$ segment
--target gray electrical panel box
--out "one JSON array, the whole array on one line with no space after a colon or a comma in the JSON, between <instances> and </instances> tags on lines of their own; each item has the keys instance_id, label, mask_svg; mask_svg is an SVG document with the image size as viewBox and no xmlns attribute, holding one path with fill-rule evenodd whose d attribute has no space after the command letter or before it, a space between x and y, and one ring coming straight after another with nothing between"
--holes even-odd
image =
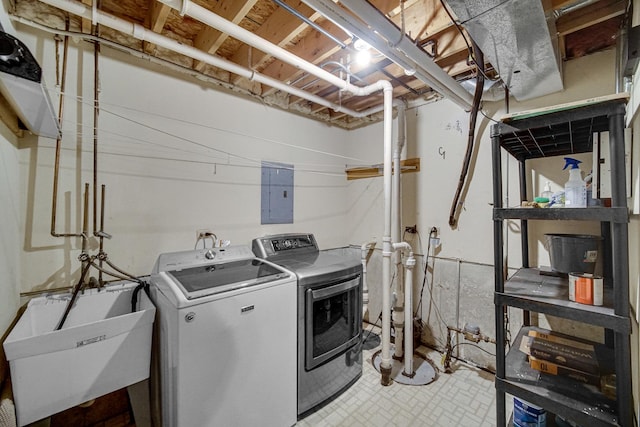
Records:
<instances>
[{"instance_id":1,"label":"gray electrical panel box","mask_svg":"<svg viewBox=\"0 0 640 427\"><path fill-rule=\"evenodd\" d=\"M261 224L282 224L293 223L293 189L294 169L293 165L270 162L262 162L261 193Z\"/></svg>"}]
</instances>

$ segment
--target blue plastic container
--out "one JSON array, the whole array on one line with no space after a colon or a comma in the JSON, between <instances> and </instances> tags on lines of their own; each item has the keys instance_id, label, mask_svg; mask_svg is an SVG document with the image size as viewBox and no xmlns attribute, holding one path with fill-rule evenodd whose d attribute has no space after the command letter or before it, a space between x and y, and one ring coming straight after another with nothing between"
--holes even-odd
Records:
<instances>
[{"instance_id":1,"label":"blue plastic container","mask_svg":"<svg viewBox=\"0 0 640 427\"><path fill-rule=\"evenodd\" d=\"M515 427L546 427L546 410L540 407L531 404L523 400L514 397L513 423Z\"/></svg>"}]
</instances>

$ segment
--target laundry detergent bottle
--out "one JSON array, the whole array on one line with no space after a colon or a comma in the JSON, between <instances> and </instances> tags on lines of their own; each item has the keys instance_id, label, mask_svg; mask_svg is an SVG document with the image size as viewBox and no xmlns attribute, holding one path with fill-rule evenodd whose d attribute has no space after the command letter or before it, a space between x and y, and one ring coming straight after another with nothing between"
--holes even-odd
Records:
<instances>
[{"instance_id":1,"label":"laundry detergent bottle","mask_svg":"<svg viewBox=\"0 0 640 427\"><path fill-rule=\"evenodd\" d=\"M582 179L581 172L579 168L581 161L569 157L565 157L565 165L563 171L569 167L569 179L565 185L565 207L573 208L586 207L587 203L586 196L587 192L585 183Z\"/></svg>"}]
</instances>

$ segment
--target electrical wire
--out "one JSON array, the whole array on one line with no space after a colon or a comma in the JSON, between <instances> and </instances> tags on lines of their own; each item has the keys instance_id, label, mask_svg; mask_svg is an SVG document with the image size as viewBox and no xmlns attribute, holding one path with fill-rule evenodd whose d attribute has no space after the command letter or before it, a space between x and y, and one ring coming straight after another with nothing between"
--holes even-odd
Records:
<instances>
[{"instance_id":1,"label":"electrical wire","mask_svg":"<svg viewBox=\"0 0 640 427\"><path fill-rule=\"evenodd\" d=\"M461 23L458 23L449 10L444 1L445 0L440 0L442 7L445 11L449 17L451 22L456 28L462 37L466 45L470 56L477 65L477 61L475 55L471 46L471 44L462 30ZM480 70L476 70L483 75L485 79L492 81L496 81L501 80L500 77L491 78L486 74L484 70Z\"/></svg>"},{"instance_id":2,"label":"electrical wire","mask_svg":"<svg viewBox=\"0 0 640 427\"><path fill-rule=\"evenodd\" d=\"M165 115L116 104L108 103L101 101L101 110L118 118L178 139L206 149L217 151L232 157L244 158L229 152L219 150L201 143L182 137L173 134L143 123L125 115L119 114L105 106L116 107L139 114L133 115L146 114L161 119L165 121L169 120L174 122L191 126L195 126L224 133L262 141L287 147L324 155L345 160L353 161L365 165L367 164L367 160L342 155L325 151L313 149L260 136L247 134L242 132L203 124L196 122L182 119L178 119ZM75 95L65 94L65 97L74 98L88 107L93 108L93 102L85 101L83 96ZM52 90L56 95L62 95L61 91L56 91ZM254 162L255 159L248 159Z\"/></svg>"},{"instance_id":3,"label":"electrical wire","mask_svg":"<svg viewBox=\"0 0 640 427\"><path fill-rule=\"evenodd\" d=\"M229 158L235 158L244 160L255 167L260 168L262 165L262 160L239 155L233 153L228 151L217 149L208 145L165 131L132 119L126 116L104 108L105 103L102 103L101 110L107 113L140 126L150 129L171 137L207 150L222 153L226 157L212 156L210 152L206 154L199 151L186 150L182 147L170 146L125 135L114 133L110 133L118 136L127 138L141 144L148 144L165 148L171 150L180 150L181 154L185 152L201 156L205 155L215 159L226 161L225 165L234 166L245 166L247 165L229 163ZM269 139L209 126L202 125L192 122L186 122L178 119L178 122L192 125L196 125L249 138L252 138L276 144L283 145L290 148L296 148L321 154L340 158L346 160L351 160L357 162L357 165L365 165L369 164L364 160L346 156L339 155L325 151L312 149ZM313 163L313 164L300 163L293 166L297 172L304 172L326 176L344 176L343 165ZM139 155L136 157L163 160L173 160L202 163L207 162L185 159L166 158L159 156L147 156ZM313 166L341 168L339 172L326 171L304 167L299 167L300 164ZM131 156L131 154L108 153L115 155ZM76 96L79 100L89 106L89 102L83 102L82 97ZM169 117L158 115L157 116L168 119Z\"/></svg>"},{"instance_id":4,"label":"electrical wire","mask_svg":"<svg viewBox=\"0 0 640 427\"><path fill-rule=\"evenodd\" d=\"M368 337L371 335L372 331L372 329L369 329L367 334L366 337L364 337L362 341L363 343L367 341ZM382 316L382 311L379 315L372 328L377 326L378 322L380 321Z\"/></svg>"},{"instance_id":5,"label":"electrical wire","mask_svg":"<svg viewBox=\"0 0 640 427\"><path fill-rule=\"evenodd\" d=\"M453 350L457 347L461 345L468 345L476 348L494 357L496 356L496 355L478 345L474 343L466 342L459 342L451 347L451 351L453 352Z\"/></svg>"},{"instance_id":6,"label":"electrical wire","mask_svg":"<svg viewBox=\"0 0 640 427\"><path fill-rule=\"evenodd\" d=\"M478 111L486 118L495 123L501 123L500 121L493 118L489 116L481 109Z\"/></svg>"},{"instance_id":7,"label":"electrical wire","mask_svg":"<svg viewBox=\"0 0 640 427\"><path fill-rule=\"evenodd\" d=\"M449 220L449 224L453 229L457 224L459 214L460 215L459 211L463 204L460 200L464 188L467 183L467 177L474 148L475 132L476 123L484 86L484 76L480 72L477 77L477 82L474 93L472 109L469 114L469 129L466 149L461 172L457 187L455 192L450 211ZM484 69L484 54L472 40L474 50L477 55L476 67L479 69Z\"/></svg>"},{"instance_id":8,"label":"electrical wire","mask_svg":"<svg viewBox=\"0 0 640 427\"><path fill-rule=\"evenodd\" d=\"M423 300L423 295L426 283L428 268L428 262L430 251L431 236L434 234L434 230L430 230L429 235L429 239L427 247L427 251L425 255L425 264L423 274L423 281L421 289L420 296L416 310L414 313L414 317L417 317L421 307ZM432 283L433 281L433 269L434 265L432 268ZM420 233L418 233L419 238L421 241Z\"/></svg>"},{"instance_id":9,"label":"electrical wire","mask_svg":"<svg viewBox=\"0 0 640 427\"><path fill-rule=\"evenodd\" d=\"M425 261L423 275L423 281L421 289L419 301L413 317L418 319L418 313L420 313L423 301L423 295L426 285L429 262L429 257L431 245L431 237L436 231L432 228L429 233L429 240L425 257ZM435 257L431 256L432 260L431 275L431 282L428 287L430 297L429 310L433 309L436 314L436 318L438 319L442 326L447 327L447 324L437 305L434 304L434 296L432 290L433 283L435 272ZM434 335L433 336L439 346L445 347L444 343ZM428 322L421 321L423 328L429 326ZM418 232L419 241L422 242L420 233ZM444 332L442 328L440 332Z\"/></svg>"}]
</instances>

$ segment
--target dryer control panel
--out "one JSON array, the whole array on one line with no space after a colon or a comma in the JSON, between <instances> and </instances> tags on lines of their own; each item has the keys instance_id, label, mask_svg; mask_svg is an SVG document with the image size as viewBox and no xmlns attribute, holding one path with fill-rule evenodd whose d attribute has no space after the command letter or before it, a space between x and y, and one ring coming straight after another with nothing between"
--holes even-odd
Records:
<instances>
[{"instance_id":1,"label":"dryer control panel","mask_svg":"<svg viewBox=\"0 0 640 427\"><path fill-rule=\"evenodd\" d=\"M297 253L303 252L306 253L319 251L315 238L312 234L280 234L254 239L252 245L253 253L257 256L263 258L268 258L283 253L292 254L294 250Z\"/></svg>"}]
</instances>

